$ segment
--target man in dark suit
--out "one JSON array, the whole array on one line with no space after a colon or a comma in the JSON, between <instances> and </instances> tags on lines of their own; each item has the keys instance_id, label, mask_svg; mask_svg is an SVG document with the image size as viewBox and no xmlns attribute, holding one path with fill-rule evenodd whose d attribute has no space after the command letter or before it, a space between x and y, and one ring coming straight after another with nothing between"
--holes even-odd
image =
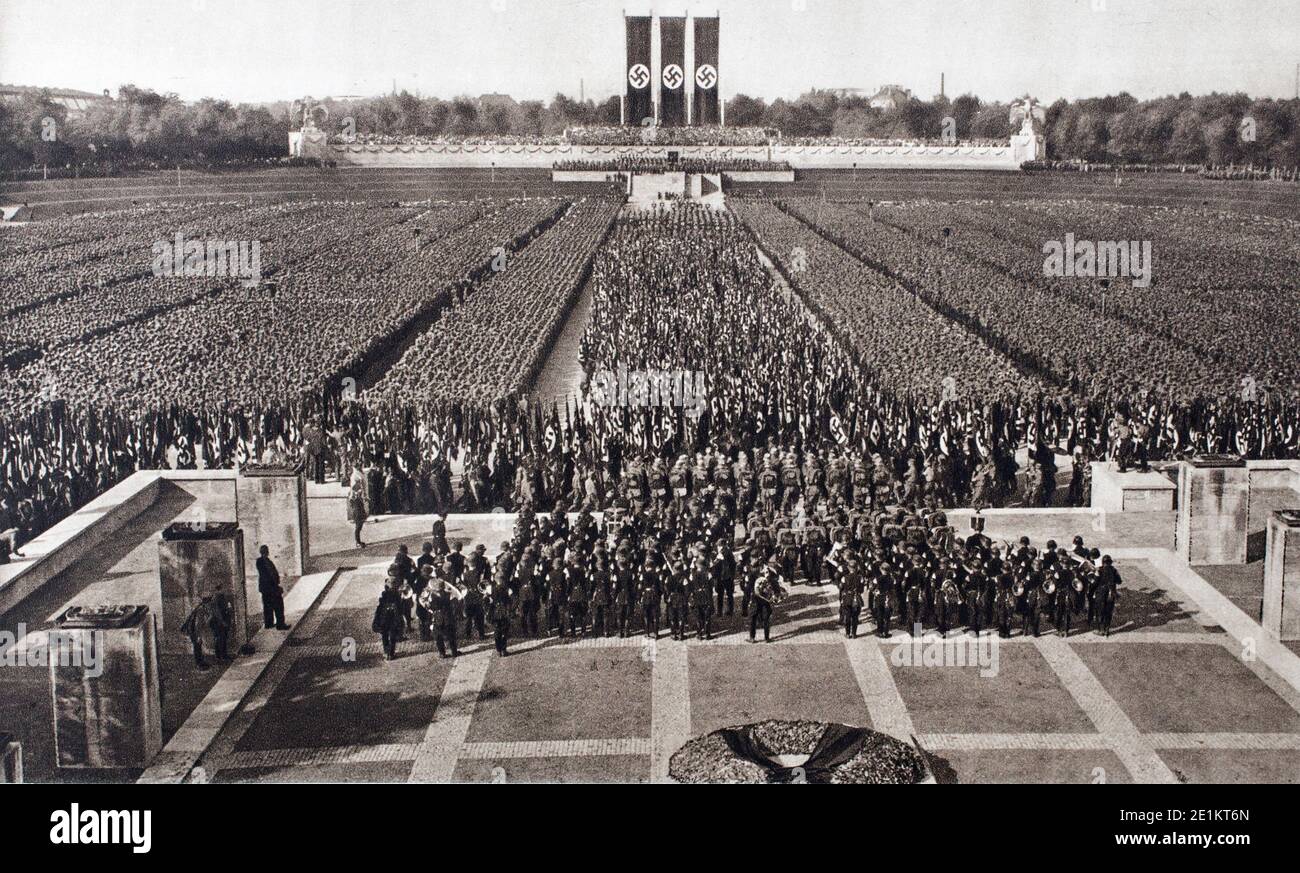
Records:
<instances>
[{"instance_id":1,"label":"man in dark suit","mask_svg":"<svg viewBox=\"0 0 1300 873\"><path fill-rule=\"evenodd\" d=\"M289 625L285 622L284 613L283 593L278 570L269 556L269 547L263 544L259 549L259 556L256 562L259 580L259 590L263 605L264 627L285 630L289 629Z\"/></svg>"},{"instance_id":2,"label":"man in dark suit","mask_svg":"<svg viewBox=\"0 0 1300 873\"><path fill-rule=\"evenodd\" d=\"M450 550L446 538L446 513L437 513L433 522L430 537L433 546L433 550L435 555L440 557L446 555Z\"/></svg>"}]
</instances>

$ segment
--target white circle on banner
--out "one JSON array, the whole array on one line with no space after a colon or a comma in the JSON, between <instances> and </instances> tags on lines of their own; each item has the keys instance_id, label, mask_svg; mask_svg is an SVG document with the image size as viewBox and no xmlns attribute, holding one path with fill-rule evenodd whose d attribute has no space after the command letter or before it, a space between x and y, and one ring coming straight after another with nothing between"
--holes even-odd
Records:
<instances>
[{"instance_id":1,"label":"white circle on banner","mask_svg":"<svg viewBox=\"0 0 1300 873\"><path fill-rule=\"evenodd\" d=\"M681 67L675 64L669 64L663 68L662 77L663 85L674 91L679 88L684 80L684 74Z\"/></svg>"},{"instance_id":2,"label":"white circle on banner","mask_svg":"<svg viewBox=\"0 0 1300 873\"><path fill-rule=\"evenodd\" d=\"M713 65L707 64L703 64L697 68L695 79L697 85L701 88L706 90L714 87L717 82L717 70Z\"/></svg>"},{"instance_id":3,"label":"white circle on banner","mask_svg":"<svg viewBox=\"0 0 1300 873\"><path fill-rule=\"evenodd\" d=\"M638 63L634 65L629 69L628 76L629 83L635 88L640 89L645 87L649 84L650 78L650 73L646 65Z\"/></svg>"}]
</instances>

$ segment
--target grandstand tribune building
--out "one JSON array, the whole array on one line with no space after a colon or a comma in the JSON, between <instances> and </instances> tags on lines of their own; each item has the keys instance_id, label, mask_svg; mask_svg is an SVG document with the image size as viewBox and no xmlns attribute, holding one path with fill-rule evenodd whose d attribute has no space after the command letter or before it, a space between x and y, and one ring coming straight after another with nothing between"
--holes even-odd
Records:
<instances>
[{"instance_id":1,"label":"grandstand tribune building","mask_svg":"<svg viewBox=\"0 0 1300 873\"><path fill-rule=\"evenodd\" d=\"M1016 170L1041 154L1041 137L1017 134L1006 145L941 145L921 143L806 145L774 143L755 146L727 145L581 145L570 142L546 143L474 144L436 141L392 143L337 141L318 130L290 131L290 156L319 160L341 166L383 168L550 168L562 161L617 161L628 158L723 160L756 160L787 163L794 169L847 169Z\"/></svg>"},{"instance_id":2,"label":"grandstand tribune building","mask_svg":"<svg viewBox=\"0 0 1300 873\"><path fill-rule=\"evenodd\" d=\"M308 112L302 128L289 134L289 155L339 166L387 168L551 168L562 162L611 163L633 159L721 161L761 161L801 169L844 169L1015 170L1045 155L1041 134L1027 126L1004 143L973 143L933 141L859 141L828 138L812 142L782 142L780 135L754 130L752 136L735 136L736 128L726 128L726 108L721 93L720 17L625 16L626 49L620 110L623 135L556 139L456 142L404 137L370 137L348 130L347 136L316 128ZM886 86L871 102L887 97L891 105L910 96L900 86ZM753 179L756 181L788 181L792 178ZM684 127L693 135L680 136Z\"/></svg>"}]
</instances>

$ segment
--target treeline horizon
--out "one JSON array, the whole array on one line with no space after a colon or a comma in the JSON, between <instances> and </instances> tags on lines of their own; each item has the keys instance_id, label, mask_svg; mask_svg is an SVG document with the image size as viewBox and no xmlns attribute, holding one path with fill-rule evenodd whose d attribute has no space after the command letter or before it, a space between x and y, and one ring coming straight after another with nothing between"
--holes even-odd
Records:
<instances>
[{"instance_id":1,"label":"treeline horizon","mask_svg":"<svg viewBox=\"0 0 1300 873\"><path fill-rule=\"evenodd\" d=\"M15 101L0 102L0 168L11 170L44 165L171 163L185 162L224 163L286 157L288 133L302 120L292 103L240 104L209 98L193 102L132 85L122 85L117 100L94 103L81 117L73 117L45 91L32 92ZM1119 95L1058 101L1046 106L1043 128L1049 159L1136 164L1300 166L1300 99L1252 98L1245 94L1171 95L1144 101L1122 91ZM913 97L891 111L871 108L867 98L813 90L793 100L766 100L741 94L726 101L728 127L761 127L780 133L782 138L828 137L938 140L951 129L959 140L1004 140L1014 133L1008 102L987 102L972 94L923 100ZM619 124L619 98L580 101L559 93L551 101L461 97L448 100L402 92L369 98L320 101L316 123L333 134L343 133L347 118L356 135L441 137L558 136L570 127Z\"/></svg>"}]
</instances>

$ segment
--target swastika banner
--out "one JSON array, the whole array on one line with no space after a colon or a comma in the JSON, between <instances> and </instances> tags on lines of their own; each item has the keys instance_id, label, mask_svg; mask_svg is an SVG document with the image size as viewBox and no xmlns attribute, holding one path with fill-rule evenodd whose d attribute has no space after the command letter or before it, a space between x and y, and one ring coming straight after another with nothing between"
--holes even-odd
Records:
<instances>
[{"instance_id":1,"label":"swastika banner","mask_svg":"<svg viewBox=\"0 0 1300 873\"><path fill-rule=\"evenodd\" d=\"M626 62L625 66L626 86L626 124L638 125L648 118L653 118L653 83L651 71L651 16L627 16L626 21Z\"/></svg>"},{"instance_id":2,"label":"swastika banner","mask_svg":"<svg viewBox=\"0 0 1300 873\"><path fill-rule=\"evenodd\" d=\"M719 48L719 18L694 18L694 44L693 103L692 122L698 125L715 125L719 123L719 97L718 74Z\"/></svg>"},{"instance_id":3,"label":"swastika banner","mask_svg":"<svg viewBox=\"0 0 1300 873\"><path fill-rule=\"evenodd\" d=\"M686 93L689 86L685 56L685 17L660 17L660 35L661 63L660 80L661 124L668 126L683 126L686 122Z\"/></svg>"}]
</instances>

